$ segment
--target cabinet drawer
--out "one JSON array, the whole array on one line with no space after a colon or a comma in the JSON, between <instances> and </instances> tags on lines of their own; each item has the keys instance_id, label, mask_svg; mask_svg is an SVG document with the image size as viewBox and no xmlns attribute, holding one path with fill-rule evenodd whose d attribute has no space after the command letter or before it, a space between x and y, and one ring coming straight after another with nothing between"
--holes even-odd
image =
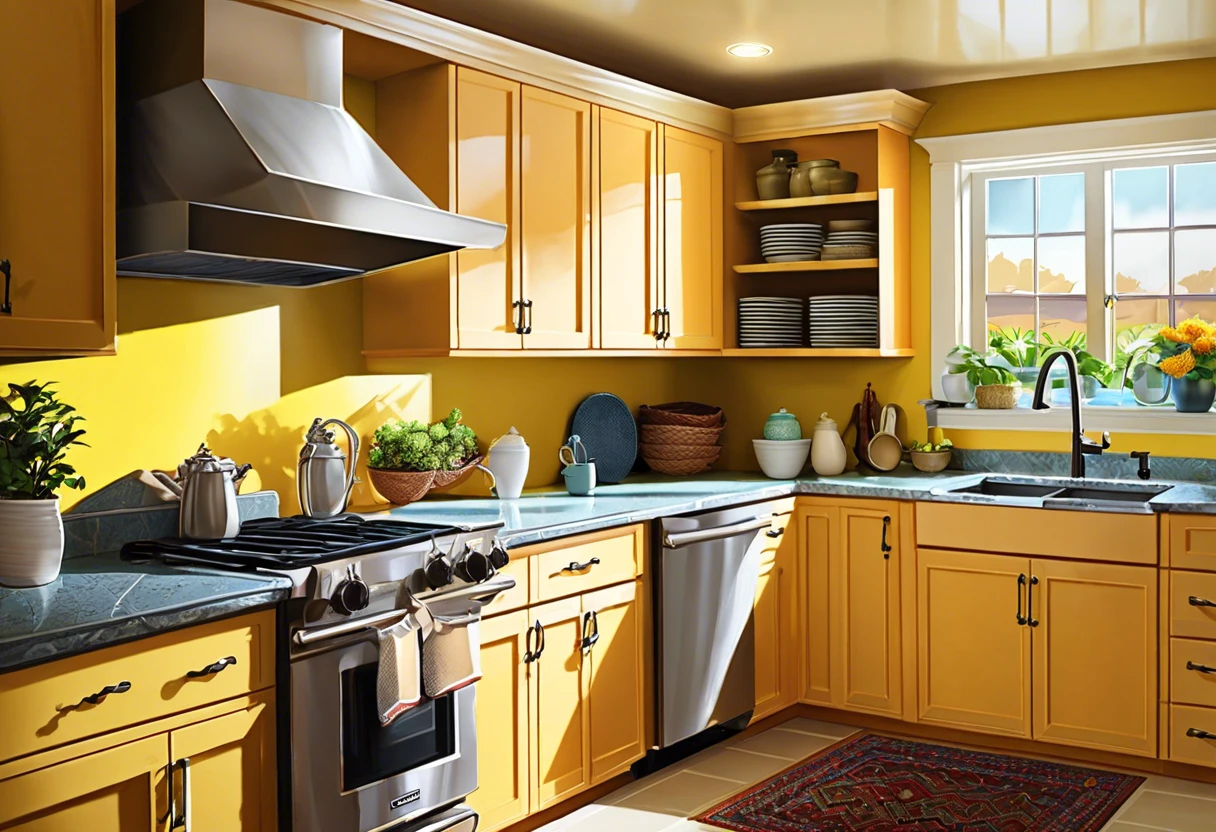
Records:
<instances>
[{"instance_id":1,"label":"cabinet drawer","mask_svg":"<svg viewBox=\"0 0 1216 832\"><path fill-rule=\"evenodd\" d=\"M775 563L780 549L787 536L794 533L789 528L794 506L794 500L788 500L775 507L775 515L772 521L772 531L780 530L781 535L776 537L768 536L771 532L763 532L759 538L761 542L760 562L762 567L766 564Z\"/></svg>"},{"instance_id":2,"label":"cabinet drawer","mask_svg":"<svg viewBox=\"0 0 1216 832\"><path fill-rule=\"evenodd\" d=\"M1176 568L1216 571L1216 516L1196 515L1169 515L1169 564Z\"/></svg>"},{"instance_id":3,"label":"cabinet drawer","mask_svg":"<svg viewBox=\"0 0 1216 832\"><path fill-rule=\"evenodd\" d=\"M1216 574L1184 572L1173 570L1171 574L1171 616L1170 635L1193 638L1216 639L1216 606L1209 606L1207 602L1216 603Z\"/></svg>"},{"instance_id":4,"label":"cabinet drawer","mask_svg":"<svg viewBox=\"0 0 1216 832\"><path fill-rule=\"evenodd\" d=\"M645 541L643 525L636 525L546 543L520 550L528 559L530 566L530 597L532 603L544 602L635 579L641 573Z\"/></svg>"},{"instance_id":5,"label":"cabinet drawer","mask_svg":"<svg viewBox=\"0 0 1216 832\"><path fill-rule=\"evenodd\" d=\"M0 675L0 707L4 728L0 733L0 762L67 743L185 711L272 686L274 682L274 612L266 611L177 631L9 673ZM129 690L100 698L94 705L81 700L119 682L129 682ZM214 674L192 677L187 673L200 670L228 656L237 662Z\"/></svg>"},{"instance_id":6,"label":"cabinet drawer","mask_svg":"<svg viewBox=\"0 0 1216 832\"><path fill-rule=\"evenodd\" d=\"M1170 653L1171 677L1170 702L1216 707L1216 642L1196 641L1176 638L1171 640Z\"/></svg>"},{"instance_id":7,"label":"cabinet drawer","mask_svg":"<svg viewBox=\"0 0 1216 832\"><path fill-rule=\"evenodd\" d=\"M1178 762L1216 767L1216 739L1199 738L1187 735L1188 730L1196 730L1216 734L1216 709L1175 705L1170 705L1170 740L1169 759Z\"/></svg>"}]
</instances>

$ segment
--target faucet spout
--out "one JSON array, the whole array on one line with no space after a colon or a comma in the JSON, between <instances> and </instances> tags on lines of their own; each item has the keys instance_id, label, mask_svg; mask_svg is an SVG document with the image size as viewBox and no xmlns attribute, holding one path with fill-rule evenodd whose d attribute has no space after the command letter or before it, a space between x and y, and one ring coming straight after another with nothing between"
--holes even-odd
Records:
<instances>
[{"instance_id":1,"label":"faucet spout","mask_svg":"<svg viewBox=\"0 0 1216 832\"><path fill-rule=\"evenodd\" d=\"M1070 404L1072 428L1071 445L1071 466L1070 475L1074 478L1085 478L1085 455L1099 455L1111 445L1109 433L1104 431L1101 444L1090 440L1084 435L1081 410L1081 392L1077 362L1071 351L1059 350L1049 354L1042 365L1033 396L1032 408L1036 410L1048 409L1049 405L1043 400L1048 381L1050 368L1057 359L1062 360L1067 370L1070 393Z\"/></svg>"}]
</instances>

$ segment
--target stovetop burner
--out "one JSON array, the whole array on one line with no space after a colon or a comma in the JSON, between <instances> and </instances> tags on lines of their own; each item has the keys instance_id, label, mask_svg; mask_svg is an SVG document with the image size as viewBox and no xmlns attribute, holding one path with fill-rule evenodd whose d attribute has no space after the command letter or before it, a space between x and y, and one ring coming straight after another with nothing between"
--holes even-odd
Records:
<instances>
[{"instance_id":1,"label":"stovetop burner","mask_svg":"<svg viewBox=\"0 0 1216 832\"><path fill-rule=\"evenodd\" d=\"M386 551L458 532L457 528L384 519L370 519L355 515L344 515L329 519L319 519L300 516L284 518L263 518L244 522L237 537L216 541L203 541L175 538L131 542L123 546L120 556L125 560L161 560L166 562L193 563L229 569L296 568L332 560Z\"/></svg>"}]
</instances>

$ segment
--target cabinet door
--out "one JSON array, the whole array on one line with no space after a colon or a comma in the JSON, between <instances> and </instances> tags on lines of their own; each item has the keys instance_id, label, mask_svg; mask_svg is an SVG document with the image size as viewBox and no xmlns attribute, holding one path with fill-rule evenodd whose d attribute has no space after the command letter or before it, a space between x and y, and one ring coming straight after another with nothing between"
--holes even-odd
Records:
<instances>
[{"instance_id":1,"label":"cabinet door","mask_svg":"<svg viewBox=\"0 0 1216 832\"><path fill-rule=\"evenodd\" d=\"M170 735L170 758L178 763L173 773L178 813L188 811L187 828L193 832L275 832L277 828L277 773L273 693L259 694L247 709L175 730Z\"/></svg>"},{"instance_id":2,"label":"cabinet door","mask_svg":"<svg viewBox=\"0 0 1216 832\"><path fill-rule=\"evenodd\" d=\"M839 634L833 636L833 646L837 648L833 668L840 681L839 694L841 707L900 716L902 708L900 618L900 544L898 503L875 503L873 508L841 507L840 512L840 542L837 574L834 585L840 594L831 619Z\"/></svg>"},{"instance_id":3,"label":"cabinet door","mask_svg":"<svg viewBox=\"0 0 1216 832\"><path fill-rule=\"evenodd\" d=\"M529 764L527 667L525 661L529 620L525 610L484 619L480 624L482 680L478 682L476 704L478 771L478 787L467 800L479 813L483 832L505 827L529 814Z\"/></svg>"},{"instance_id":4,"label":"cabinet door","mask_svg":"<svg viewBox=\"0 0 1216 832\"><path fill-rule=\"evenodd\" d=\"M645 756L645 699L643 683L643 625L638 593L638 582L634 581L583 595L584 616L590 615L598 638L588 651L591 667L588 699L590 762L590 785L598 784L628 769L630 765Z\"/></svg>"},{"instance_id":5,"label":"cabinet door","mask_svg":"<svg viewBox=\"0 0 1216 832\"><path fill-rule=\"evenodd\" d=\"M1040 622L1033 630L1034 692L1034 739L1149 756L1157 756L1158 699L1157 606L1157 568L1035 559L1031 569L1039 584L1033 587L1033 614Z\"/></svg>"},{"instance_id":6,"label":"cabinet door","mask_svg":"<svg viewBox=\"0 0 1216 832\"><path fill-rule=\"evenodd\" d=\"M581 648L583 629L580 597L575 597L531 608L528 616L543 627L543 650L539 659L529 664L530 772L533 812L546 808L580 791L589 784L589 750L587 740L587 666Z\"/></svg>"},{"instance_id":7,"label":"cabinet door","mask_svg":"<svg viewBox=\"0 0 1216 832\"><path fill-rule=\"evenodd\" d=\"M590 264L591 104L570 97L526 86L522 90L521 179L522 295L527 305L527 324L532 330L524 336L524 348L547 349L588 349L591 345Z\"/></svg>"},{"instance_id":8,"label":"cabinet door","mask_svg":"<svg viewBox=\"0 0 1216 832\"><path fill-rule=\"evenodd\" d=\"M163 776L168 757L168 742L163 734L0 781L0 830L20 830L24 832L62 832L66 830L87 830L91 832L151 832L162 829L158 820L168 809Z\"/></svg>"},{"instance_id":9,"label":"cabinet door","mask_svg":"<svg viewBox=\"0 0 1216 832\"><path fill-rule=\"evenodd\" d=\"M919 722L1022 737L1031 735L1031 627L1018 622L1019 611L1025 613L1026 587L1018 578L1029 580L1030 559L996 555L921 549L917 553L917 593Z\"/></svg>"},{"instance_id":10,"label":"cabinet door","mask_svg":"<svg viewBox=\"0 0 1216 832\"><path fill-rule=\"evenodd\" d=\"M462 349L521 349L522 337L516 330L517 311L513 304L521 298L520 269L520 175L519 166L520 84L461 67L456 70L456 212L508 225L506 241L495 250L460 250L455 256L457 346Z\"/></svg>"},{"instance_id":11,"label":"cabinet door","mask_svg":"<svg viewBox=\"0 0 1216 832\"><path fill-rule=\"evenodd\" d=\"M800 585L802 616L802 701L827 706L835 705L832 688L832 649L831 645L833 606L831 584L834 574L832 567L833 552L838 546L838 508L820 505L803 505L797 509Z\"/></svg>"},{"instance_id":12,"label":"cabinet door","mask_svg":"<svg viewBox=\"0 0 1216 832\"><path fill-rule=\"evenodd\" d=\"M755 631L755 705L753 720L762 718L794 703L798 697L799 662L798 653L799 644L798 617L794 608L796 597L796 558L795 527L789 524L789 516L775 519L774 527L782 531L782 536L759 538L764 542L754 611Z\"/></svg>"},{"instance_id":13,"label":"cabinet door","mask_svg":"<svg viewBox=\"0 0 1216 832\"><path fill-rule=\"evenodd\" d=\"M663 190L664 288L662 306L669 310L670 338L664 343L668 348L713 350L722 348L722 269L723 247L722 212L723 155L721 142L676 128L664 126L664 167Z\"/></svg>"},{"instance_id":14,"label":"cabinet door","mask_svg":"<svg viewBox=\"0 0 1216 832\"><path fill-rule=\"evenodd\" d=\"M53 2L0 2L0 31L5 32L5 46L0 51L0 173L4 196L0 203L0 257L12 261L11 314L0 313L0 354L48 355L112 349L115 331L114 120L114 0L57 0ZM4 280L0 275L0 301Z\"/></svg>"},{"instance_id":15,"label":"cabinet door","mask_svg":"<svg viewBox=\"0 0 1216 832\"><path fill-rule=\"evenodd\" d=\"M659 307L659 216L657 195L661 165L657 122L603 108L598 110L596 175L593 247L595 254L594 318L598 325L597 345L607 349L654 349L662 344L655 338L656 326L655 310Z\"/></svg>"}]
</instances>

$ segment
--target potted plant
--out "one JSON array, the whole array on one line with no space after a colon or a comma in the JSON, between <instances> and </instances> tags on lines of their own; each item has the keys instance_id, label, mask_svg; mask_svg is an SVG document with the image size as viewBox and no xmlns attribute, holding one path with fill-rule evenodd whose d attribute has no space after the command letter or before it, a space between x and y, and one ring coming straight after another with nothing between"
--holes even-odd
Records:
<instances>
[{"instance_id":1,"label":"potted plant","mask_svg":"<svg viewBox=\"0 0 1216 832\"><path fill-rule=\"evenodd\" d=\"M1200 413L1209 411L1216 400L1216 341L1216 327L1198 318L1191 318L1173 327L1162 327L1154 337L1154 349L1160 357L1156 367L1171 378L1170 390L1177 412Z\"/></svg>"},{"instance_id":2,"label":"potted plant","mask_svg":"<svg viewBox=\"0 0 1216 832\"><path fill-rule=\"evenodd\" d=\"M946 401L953 404L968 404L974 399L975 387L967 375L967 362L979 354L975 350L968 346L961 344L953 348L947 355L945 361L946 367L941 376L941 384L944 396Z\"/></svg>"},{"instance_id":3,"label":"potted plant","mask_svg":"<svg viewBox=\"0 0 1216 832\"><path fill-rule=\"evenodd\" d=\"M0 400L0 584L19 587L40 586L54 581L59 575L64 546L64 533L57 491L61 488L83 489L86 483L64 459L70 446L85 444L78 440L85 432L75 426L82 420L72 407L59 401L49 384L40 385L32 381L24 385L9 384L9 394Z\"/></svg>"},{"instance_id":4,"label":"potted plant","mask_svg":"<svg viewBox=\"0 0 1216 832\"><path fill-rule=\"evenodd\" d=\"M1023 384L1033 386L1037 383L1040 367L1041 348L1033 330L1023 330L1017 327L992 329L989 333L989 351L1002 358L1017 380Z\"/></svg>"},{"instance_id":5,"label":"potted plant","mask_svg":"<svg viewBox=\"0 0 1216 832\"><path fill-rule=\"evenodd\" d=\"M982 409L1011 409L1016 407L1022 387L1014 372L1014 368L1006 357L994 351L979 353L972 350L960 365L971 384L975 385L975 398L977 406Z\"/></svg>"},{"instance_id":6,"label":"potted plant","mask_svg":"<svg viewBox=\"0 0 1216 832\"><path fill-rule=\"evenodd\" d=\"M1064 338L1057 340L1048 333L1044 333L1039 344L1039 355L1042 364L1054 352L1065 350L1072 352L1076 359L1082 398L1086 401L1096 398L1099 390L1112 384L1116 376L1115 368L1087 351L1087 338L1085 333L1073 332ZM1067 389L1066 374L1060 369L1060 376L1056 376L1054 370L1051 380L1053 389Z\"/></svg>"},{"instance_id":7,"label":"potted plant","mask_svg":"<svg viewBox=\"0 0 1216 832\"><path fill-rule=\"evenodd\" d=\"M462 412L454 408L445 420L428 425L416 420L393 420L375 430L373 443L369 451L369 474L373 485L379 493L391 502L403 505L420 499L433 488L451 487L467 477L481 461L475 432L461 423Z\"/></svg>"}]
</instances>

